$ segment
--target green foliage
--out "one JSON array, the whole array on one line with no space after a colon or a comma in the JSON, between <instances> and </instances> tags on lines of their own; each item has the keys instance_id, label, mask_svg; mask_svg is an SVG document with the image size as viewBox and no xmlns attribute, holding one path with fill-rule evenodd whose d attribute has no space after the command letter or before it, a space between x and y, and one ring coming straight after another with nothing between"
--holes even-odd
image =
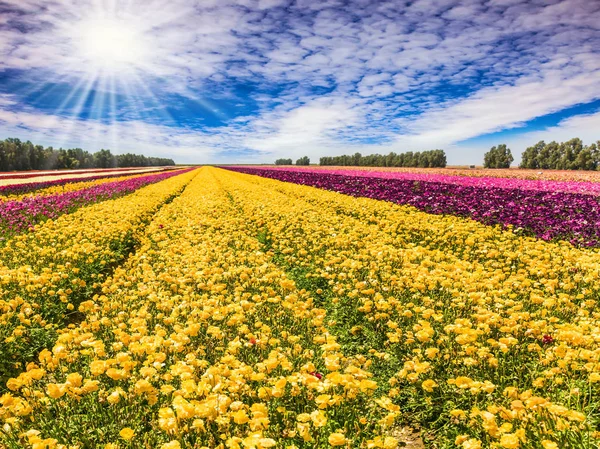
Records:
<instances>
[{"instance_id":1,"label":"green foliage","mask_svg":"<svg viewBox=\"0 0 600 449\"><path fill-rule=\"evenodd\" d=\"M320 165L325 166L362 166L385 167L421 167L425 168L432 167L445 167L447 163L445 152L440 149L420 152L409 152L397 154L392 152L387 155L374 154L363 156L358 152L353 155L346 155L320 158Z\"/></svg>"},{"instance_id":2,"label":"green foliage","mask_svg":"<svg viewBox=\"0 0 600 449\"><path fill-rule=\"evenodd\" d=\"M300 158L296 161L296 165L299 165L306 166L310 165L310 159L306 156Z\"/></svg>"},{"instance_id":3,"label":"green foliage","mask_svg":"<svg viewBox=\"0 0 600 449\"><path fill-rule=\"evenodd\" d=\"M293 163L292 159L291 158L287 159L283 158L282 159L278 159L275 161L275 165L292 165Z\"/></svg>"},{"instance_id":4,"label":"green foliage","mask_svg":"<svg viewBox=\"0 0 600 449\"><path fill-rule=\"evenodd\" d=\"M484 168L509 168L514 159L510 150L505 144L501 144L493 147L484 155Z\"/></svg>"},{"instance_id":5,"label":"green foliage","mask_svg":"<svg viewBox=\"0 0 600 449\"><path fill-rule=\"evenodd\" d=\"M34 145L29 141L23 142L16 138L8 138L0 142L0 171L16 171L39 170L68 169L97 168L130 167L161 166L175 165L173 159L149 157L133 154L113 155L110 150L104 149L92 154L80 148L55 150L51 147L45 148L40 145Z\"/></svg>"},{"instance_id":6,"label":"green foliage","mask_svg":"<svg viewBox=\"0 0 600 449\"><path fill-rule=\"evenodd\" d=\"M596 170L600 169L600 141L584 147L582 140L578 138L574 138L566 142L558 143L554 141L547 144L542 140L533 146L526 149L522 156L522 161L519 168L536 169L580 170Z\"/></svg>"}]
</instances>

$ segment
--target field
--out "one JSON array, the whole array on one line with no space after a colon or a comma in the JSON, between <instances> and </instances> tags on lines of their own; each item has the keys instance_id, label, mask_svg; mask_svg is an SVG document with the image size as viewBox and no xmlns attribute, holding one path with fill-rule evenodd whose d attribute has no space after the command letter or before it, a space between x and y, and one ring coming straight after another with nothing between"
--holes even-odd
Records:
<instances>
[{"instance_id":1,"label":"field","mask_svg":"<svg viewBox=\"0 0 600 449\"><path fill-rule=\"evenodd\" d=\"M311 170L321 170L325 171L336 170L344 170L358 172L395 173L409 173L416 174L458 176L464 177L487 178L510 178L536 180L572 181L587 182L600 182L600 172L590 171L575 171L542 169L538 170L510 168L508 169L485 169L481 167L471 168L464 166L451 166L444 168L422 168L400 167L334 166L312 166L305 168ZM284 169L303 170L303 167L291 166L284 166ZM264 167L274 168L278 168L278 166L273 165Z\"/></svg>"},{"instance_id":2,"label":"field","mask_svg":"<svg viewBox=\"0 0 600 449\"><path fill-rule=\"evenodd\" d=\"M600 446L600 256L600 208L596 175L559 172L546 178L495 171L498 178L454 176L447 172L394 170L394 175L367 174L342 168L205 167L154 174L133 174L60 184L4 193L0 211L0 448L161 448L384 448L417 447L444 448L596 448Z\"/></svg>"},{"instance_id":3,"label":"field","mask_svg":"<svg viewBox=\"0 0 600 449\"><path fill-rule=\"evenodd\" d=\"M13 172L0 173L0 187L35 183L42 182L53 182L68 180L83 180L95 178L140 173L147 173L163 171L163 168L157 168L153 167L149 168L128 168L110 169L66 170L22 172L13 173Z\"/></svg>"}]
</instances>

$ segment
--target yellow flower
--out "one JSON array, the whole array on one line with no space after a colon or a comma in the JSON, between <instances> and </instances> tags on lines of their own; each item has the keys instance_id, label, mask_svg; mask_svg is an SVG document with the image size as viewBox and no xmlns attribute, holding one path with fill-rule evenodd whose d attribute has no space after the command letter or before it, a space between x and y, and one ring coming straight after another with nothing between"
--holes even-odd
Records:
<instances>
[{"instance_id":1,"label":"yellow flower","mask_svg":"<svg viewBox=\"0 0 600 449\"><path fill-rule=\"evenodd\" d=\"M105 361L96 360L90 363L90 371L93 376L98 376L102 374L106 371L107 367L107 365Z\"/></svg>"},{"instance_id":2,"label":"yellow flower","mask_svg":"<svg viewBox=\"0 0 600 449\"><path fill-rule=\"evenodd\" d=\"M325 426L327 422L327 418L325 413L321 410L316 410L310 414L311 419L315 427L319 428Z\"/></svg>"},{"instance_id":3,"label":"yellow flower","mask_svg":"<svg viewBox=\"0 0 600 449\"><path fill-rule=\"evenodd\" d=\"M557 443L550 440L542 440L542 445L544 449L558 449L558 445Z\"/></svg>"},{"instance_id":4,"label":"yellow flower","mask_svg":"<svg viewBox=\"0 0 600 449\"><path fill-rule=\"evenodd\" d=\"M81 386L83 378L81 374L77 373L71 373L67 375L66 380L67 385L71 386L76 388Z\"/></svg>"},{"instance_id":5,"label":"yellow flower","mask_svg":"<svg viewBox=\"0 0 600 449\"><path fill-rule=\"evenodd\" d=\"M109 377L114 380L119 380L123 379L126 375L124 371L119 369L111 368L110 368L106 370L105 374Z\"/></svg>"},{"instance_id":6,"label":"yellow flower","mask_svg":"<svg viewBox=\"0 0 600 449\"><path fill-rule=\"evenodd\" d=\"M48 384L46 389L48 396L49 396L54 399L57 399L61 397L65 394L65 390L66 390L64 385L54 384Z\"/></svg>"},{"instance_id":7,"label":"yellow flower","mask_svg":"<svg viewBox=\"0 0 600 449\"><path fill-rule=\"evenodd\" d=\"M463 389L470 388L473 384L473 380L468 377L462 376L461 376L455 379L455 385L459 388Z\"/></svg>"},{"instance_id":8,"label":"yellow flower","mask_svg":"<svg viewBox=\"0 0 600 449\"><path fill-rule=\"evenodd\" d=\"M245 410L242 409L232 413L231 414L233 418L235 423L240 425L243 424L247 423L249 420L249 418Z\"/></svg>"},{"instance_id":9,"label":"yellow flower","mask_svg":"<svg viewBox=\"0 0 600 449\"><path fill-rule=\"evenodd\" d=\"M124 427L119 433L119 434L122 438L126 440L130 440L134 437L135 433L134 430L128 427Z\"/></svg>"},{"instance_id":10,"label":"yellow flower","mask_svg":"<svg viewBox=\"0 0 600 449\"><path fill-rule=\"evenodd\" d=\"M500 445L505 448L510 449L516 449L520 447L520 441L517 435L513 434L503 434L500 440Z\"/></svg>"},{"instance_id":11,"label":"yellow flower","mask_svg":"<svg viewBox=\"0 0 600 449\"><path fill-rule=\"evenodd\" d=\"M181 449L181 446L179 442L175 440L173 440L160 446L160 449Z\"/></svg>"},{"instance_id":12,"label":"yellow flower","mask_svg":"<svg viewBox=\"0 0 600 449\"><path fill-rule=\"evenodd\" d=\"M159 411L159 427L163 430L169 433L175 432L177 430L178 426L177 420L174 411L170 408L161 408Z\"/></svg>"},{"instance_id":13,"label":"yellow flower","mask_svg":"<svg viewBox=\"0 0 600 449\"><path fill-rule=\"evenodd\" d=\"M268 448L276 446L276 441L270 438L260 438L258 442L259 447L262 448Z\"/></svg>"},{"instance_id":14,"label":"yellow flower","mask_svg":"<svg viewBox=\"0 0 600 449\"><path fill-rule=\"evenodd\" d=\"M481 441L477 439L468 439L462 443L463 448L466 449L481 449L482 445Z\"/></svg>"},{"instance_id":15,"label":"yellow flower","mask_svg":"<svg viewBox=\"0 0 600 449\"><path fill-rule=\"evenodd\" d=\"M136 383L134 387L136 394L141 395L139 394L148 393L153 393L155 390L152 384L146 380L145 379L141 379L136 382Z\"/></svg>"},{"instance_id":16,"label":"yellow flower","mask_svg":"<svg viewBox=\"0 0 600 449\"><path fill-rule=\"evenodd\" d=\"M427 380L426 380L422 383L422 387L425 391L429 392L433 392L434 388L438 386L438 384L434 381L430 379Z\"/></svg>"},{"instance_id":17,"label":"yellow flower","mask_svg":"<svg viewBox=\"0 0 600 449\"><path fill-rule=\"evenodd\" d=\"M99 382L94 380L86 380L82 388L85 393L88 393L96 391L99 389Z\"/></svg>"},{"instance_id":18,"label":"yellow flower","mask_svg":"<svg viewBox=\"0 0 600 449\"><path fill-rule=\"evenodd\" d=\"M321 394L323 395L320 395L315 398L315 402L320 409L324 409L328 407L331 396L326 394Z\"/></svg>"},{"instance_id":19,"label":"yellow flower","mask_svg":"<svg viewBox=\"0 0 600 449\"><path fill-rule=\"evenodd\" d=\"M121 390L116 390L109 394L106 401L110 402L108 403L113 405L118 403L120 402L121 394Z\"/></svg>"},{"instance_id":20,"label":"yellow flower","mask_svg":"<svg viewBox=\"0 0 600 449\"><path fill-rule=\"evenodd\" d=\"M439 353L439 349L437 348L428 348L425 350L425 354L428 358L432 359L436 357Z\"/></svg>"},{"instance_id":21,"label":"yellow flower","mask_svg":"<svg viewBox=\"0 0 600 449\"><path fill-rule=\"evenodd\" d=\"M331 446L341 446L345 444L346 443L346 439L344 435L340 433L333 433L328 437L328 441Z\"/></svg>"},{"instance_id":22,"label":"yellow flower","mask_svg":"<svg viewBox=\"0 0 600 449\"><path fill-rule=\"evenodd\" d=\"M21 382L14 378L10 378L7 382L7 388L12 391L18 390L21 386Z\"/></svg>"}]
</instances>

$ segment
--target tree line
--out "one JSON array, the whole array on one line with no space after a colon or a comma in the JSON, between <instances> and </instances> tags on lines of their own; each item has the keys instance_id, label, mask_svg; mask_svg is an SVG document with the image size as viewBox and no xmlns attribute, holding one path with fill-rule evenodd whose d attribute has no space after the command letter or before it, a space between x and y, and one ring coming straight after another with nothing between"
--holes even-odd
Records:
<instances>
[{"instance_id":1,"label":"tree line","mask_svg":"<svg viewBox=\"0 0 600 449\"><path fill-rule=\"evenodd\" d=\"M522 161L519 168L540 169L579 170L596 170L600 169L600 141L585 146L580 138L574 138L566 142L558 143L554 141L546 144L543 140L526 149L522 156Z\"/></svg>"},{"instance_id":2,"label":"tree line","mask_svg":"<svg viewBox=\"0 0 600 449\"><path fill-rule=\"evenodd\" d=\"M156 166L168 166L175 165L174 159L166 158L148 157L131 153L115 155L108 149L103 149L93 154L80 148L66 149L49 147L45 148L40 145L35 145L29 141L24 142L16 138L8 138L0 141L0 171L17 171L40 170L95 168L137 167Z\"/></svg>"},{"instance_id":3,"label":"tree line","mask_svg":"<svg viewBox=\"0 0 600 449\"><path fill-rule=\"evenodd\" d=\"M445 167L447 163L445 151L437 149L420 152L409 152L397 154L392 152L387 155L374 154L363 156L358 152L353 155L345 155L329 157L320 157L320 165L325 166L363 166L386 167L421 167L425 168L434 167Z\"/></svg>"},{"instance_id":4,"label":"tree line","mask_svg":"<svg viewBox=\"0 0 600 449\"><path fill-rule=\"evenodd\" d=\"M586 170L600 170L600 141L585 146L580 138L574 138L564 142L559 143L555 141L548 143L541 141L526 149L522 154L522 161L518 168L531 169ZM329 156L320 158L320 166L363 166L386 167L446 167L446 156L444 150L432 150L420 152L409 152L397 154L392 152L387 155L374 154L363 156L358 152L353 155ZM491 148L484 156L484 168L509 168L514 160L511 150L504 143ZM279 159L275 161L275 165L292 165L292 159ZM307 156L296 161L296 165L309 165L310 161Z\"/></svg>"},{"instance_id":5,"label":"tree line","mask_svg":"<svg viewBox=\"0 0 600 449\"><path fill-rule=\"evenodd\" d=\"M296 165L302 166L306 166L310 165L310 161L309 157L305 156L296 160ZM275 161L275 165L290 165L294 164L291 158L281 158L283 159L278 159Z\"/></svg>"},{"instance_id":6,"label":"tree line","mask_svg":"<svg viewBox=\"0 0 600 449\"><path fill-rule=\"evenodd\" d=\"M600 141L585 146L580 138L574 138L560 143L553 141L547 144L543 140L526 149L522 154L522 160L518 168L531 169L581 170L600 170ZM494 147L484 155L484 168L509 168L513 160L511 151L503 144Z\"/></svg>"}]
</instances>

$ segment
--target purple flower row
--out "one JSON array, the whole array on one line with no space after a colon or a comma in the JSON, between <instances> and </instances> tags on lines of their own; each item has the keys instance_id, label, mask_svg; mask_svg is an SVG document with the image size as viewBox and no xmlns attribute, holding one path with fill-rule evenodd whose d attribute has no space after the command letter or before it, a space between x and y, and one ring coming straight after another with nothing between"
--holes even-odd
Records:
<instances>
[{"instance_id":1,"label":"purple flower row","mask_svg":"<svg viewBox=\"0 0 600 449\"><path fill-rule=\"evenodd\" d=\"M45 188L72 183L83 182L88 182L100 179L104 179L116 177L121 177L130 175L133 176L137 173L133 172L133 173L125 171L108 175L98 175L89 177L85 177L61 179L56 179L45 181L0 186L0 195L3 196L22 194Z\"/></svg>"},{"instance_id":2,"label":"purple flower row","mask_svg":"<svg viewBox=\"0 0 600 449\"><path fill-rule=\"evenodd\" d=\"M29 197L22 200L0 202L0 235L10 235L22 232L47 219L54 219L63 214L71 212L80 207L125 195L149 184L155 183L191 170L189 169L166 172L98 185L75 191L48 196Z\"/></svg>"},{"instance_id":3,"label":"purple flower row","mask_svg":"<svg viewBox=\"0 0 600 449\"><path fill-rule=\"evenodd\" d=\"M470 218L489 225L511 225L515 228L545 240L567 240L576 245L585 246L600 246L600 199L597 195L529 189L493 187L482 185L465 185L450 183L394 178L385 178L354 176L321 171L317 172L244 167L222 167L235 171L334 191L358 197L365 197L413 206L425 212L436 214L447 214Z\"/></svg>"}]
</instances>

